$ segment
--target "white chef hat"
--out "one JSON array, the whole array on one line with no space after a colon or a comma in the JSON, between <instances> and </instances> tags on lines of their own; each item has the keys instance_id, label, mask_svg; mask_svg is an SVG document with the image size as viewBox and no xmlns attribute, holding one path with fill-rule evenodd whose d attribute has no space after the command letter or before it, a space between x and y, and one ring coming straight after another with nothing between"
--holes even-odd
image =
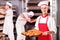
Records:
<instances>
[{"instance_id":1,"label":"white chef hat","mask_svg":"<svg viewBox=\"0 0 60 40\"><path fill-rule=\"evenodd\" d=\"M6 2L6 5L8 5L12 7L12 4L10 2Z\"/></svg>"},{"instance_id":2,"label":"white chef hat","mask_svg":"<svg viewBox=\"0 0 60 40\"><path fill-rule=\"evenodd\" d=\"M29 16L31 16L29 15L34 16L34 12L30 11L28 14Z\"/></svg>"},{"instance_id":3,"label":"white chef hat","mask_svg":"<svg viewBox=\"0 0 60 40\"><path fill-rule=\"evenodd\" d=\"M48 6L48 2L50 1L42 1L38 3L38 6L45 6L43 5Z\"/></svg>"}]
</instances>

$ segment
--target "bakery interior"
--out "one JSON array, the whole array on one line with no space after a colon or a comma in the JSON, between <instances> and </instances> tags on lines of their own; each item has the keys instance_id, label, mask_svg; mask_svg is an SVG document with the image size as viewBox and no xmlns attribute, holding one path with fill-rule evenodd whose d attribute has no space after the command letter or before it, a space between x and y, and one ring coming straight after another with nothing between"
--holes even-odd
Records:
<instances>
[{"instance_id":1,"label":"bakery interior","mask_svg":"<svg viewBox=\"0 0 60 40\"><path fill-rule=\"evenodd\" d=\"M43 1L41 0L28 0L28 2L25 0L0 0L0 9L4 9L5 4L7 1L12 3L13 5L12 10L13 8L13 18L14 28L14 32L15 40L17 35L15 25L17 18L19 15L21 13L25 11L33 11L34 13L34 17L33 15L32 19L36 19L41 13L41 11L37 5L40 1ZM57 24L56 22L57 26L56 24L57 28L57 34L55 35L53 35L53 40L60 40L59 36L60 38L60 7L59 9L60 5L60 3L59 5L60 1L59 3L60 0L58 0L57 1L57 8L58 6L57 10L58 8L57 14L56 18L57 16ZM3 32L3 27L5 16L4 14L0 14L0 40L9 40L8 35L3 35L2 30ZM35 23L36 22L32 23L27 22L25 26L26 28L25 27L26 31L29 30L33 29L35 26L34 27ZM35 36L36 39L33 39L33 37L27 37L27 39L25 40L33 40L31 39L36 40L37 40L37 36L36 38ZM47 11L50 13L50 10ZM50 2L49 5L50 7Z\"/></svg>"}]
</instances>

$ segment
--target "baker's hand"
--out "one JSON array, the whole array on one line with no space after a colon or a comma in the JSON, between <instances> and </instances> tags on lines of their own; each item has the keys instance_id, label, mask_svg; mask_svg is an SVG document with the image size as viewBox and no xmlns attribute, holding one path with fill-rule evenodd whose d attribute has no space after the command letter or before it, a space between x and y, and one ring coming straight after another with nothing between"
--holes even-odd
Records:
<instances>
[{"instance_id":1,"label":"baker's hand","mask_svg":"<svg viewBox=\"0 0 60 40\"><path fill-rule=\"evenodd\" d=\"M48 32L43 32L42 35L48 35Z\"/></svg>"},{"instance_id":2,"label":"baker's hand","mask_svg":"<svg viewBox=\"0 0 60 40\"><path fill-rule=\"evenodd\" d=\"M30 23L34 23L32 21L28 21Z\"/></svg>"}]
</instances>

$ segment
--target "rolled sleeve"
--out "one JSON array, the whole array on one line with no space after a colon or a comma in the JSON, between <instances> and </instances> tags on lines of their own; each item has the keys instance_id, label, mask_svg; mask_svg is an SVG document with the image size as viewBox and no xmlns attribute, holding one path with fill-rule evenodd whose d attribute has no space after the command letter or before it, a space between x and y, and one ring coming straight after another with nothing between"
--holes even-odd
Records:
<instances>
[{"instance_id":1,"label":"rolled sleeve","mask_svg":"<svg viewBox=\"0 0 60 40\"><path fill-rule=\"evenodd\" d=\"M50 31L54 31L56 33L57 32L56 23L54 19L54 18L51 17L48 24L49 24L49 29Z\"/></svg>"},{"instance_id":2,"label":"rolled sleeve","mask_svg":"<svg viewBox=\"0 0 60 40\"><path fill-rule=\"evenodd\" d=\"M34 29L39 30L38 26L38 22L40 17L39 16L36 20L35 27Z\"/></svg>"}]
</instances>

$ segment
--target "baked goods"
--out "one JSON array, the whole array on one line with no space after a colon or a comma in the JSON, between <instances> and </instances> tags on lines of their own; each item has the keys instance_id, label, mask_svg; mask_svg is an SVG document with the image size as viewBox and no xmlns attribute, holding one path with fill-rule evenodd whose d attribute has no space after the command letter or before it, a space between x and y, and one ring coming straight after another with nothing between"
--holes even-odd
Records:
<instances>
[{"instance_id":1,"label":"baked goods","mask_svg":"<svg viewBox=\"0 0 60 40\"><path fill-rule=\"evenodd\" d=\"M42 32L38 30L34 29L35 30L29 30L26 32L22 32L23 35L31 37L33 36L37 36L42 34Z\"/></svg>"}]
</instances>

